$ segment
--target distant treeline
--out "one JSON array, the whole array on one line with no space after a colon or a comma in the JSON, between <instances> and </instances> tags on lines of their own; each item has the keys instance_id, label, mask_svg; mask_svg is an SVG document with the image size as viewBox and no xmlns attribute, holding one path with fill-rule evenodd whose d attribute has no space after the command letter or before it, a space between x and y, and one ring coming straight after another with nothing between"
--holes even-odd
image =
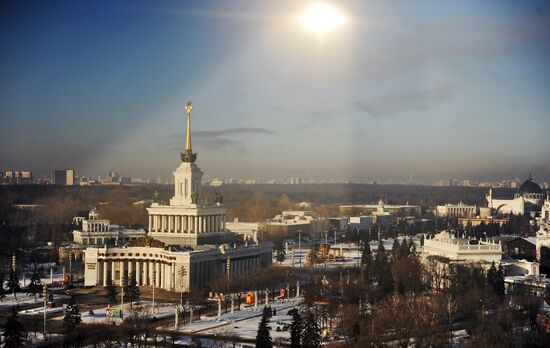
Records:
<instances>
[{"instance_id":1,"label":"distant treeline","mask_svg":"<svg viewBox=\"0 0 550 348\"><path fill-rule=\"evenodd\" d=\"M392 185L349 184L256 185L228 184L218 187L205 186L203 189L204 197L208 202L214 202L215 194L221 193L230 218L237 217L248 220L261 220L272 217L284 209L293 208L295 204L303 201L314 203L328 212L337 214L337 204L355 204L376 202L381 199L389 204L413 204L428 207L439 204L463 202L469 204L485 205L484 198L488 190L487 188L468 187L444 187ZM5 185L0 187L0 219L7 205L20 204L43 204L47 206L65 205L69 213L75 215L79 212L104 203L115 205L127 205L140 200L151 199L155 191L159 191L161 200L168 202L173 195L173 187L169 185L103 186L91 186ZM496 189L495 196L512 196L515 190L511 189ZM62 220L68 221L69 216L64 216Z\"/></svg>"}]
</instances>

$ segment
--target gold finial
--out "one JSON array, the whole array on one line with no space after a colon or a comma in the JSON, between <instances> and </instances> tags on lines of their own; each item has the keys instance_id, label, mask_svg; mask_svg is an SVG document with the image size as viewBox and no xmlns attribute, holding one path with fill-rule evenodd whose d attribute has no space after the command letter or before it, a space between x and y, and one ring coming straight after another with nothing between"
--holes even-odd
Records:
<instances>
[{"instance_id":1,"label":"gold finial","mask_svg":"<svg viewBox=\"0 0 550 348\"><path fill-rule=\"evenodd\" d=\"M191 152L191 144L190 115L192 111L193 108L191 103L188 99L185 106L185 109L187 113L187 125L186 138L186 142L185 151L187 152Z\"/></svg>"},{"instance_id":2,"label":"gold finial","mask_svg":"<svg viewBox=\"0 0 550 348\"><path fill-rule=\"evenodd\" d=\"M191 147L191 131L190 116L193 108L191 103L188 99L186 102L185 109L187 113L187 123L185 152L180 154L182 163L183 162L195 162L197 155L198 154L193 153Z\"/></svg>"}]
</instances>

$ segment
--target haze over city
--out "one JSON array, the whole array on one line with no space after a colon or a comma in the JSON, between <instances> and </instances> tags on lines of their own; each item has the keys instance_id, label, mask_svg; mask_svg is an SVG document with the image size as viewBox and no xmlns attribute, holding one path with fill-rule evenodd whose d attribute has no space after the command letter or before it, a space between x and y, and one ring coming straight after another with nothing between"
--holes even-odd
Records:
<instances>
[{"instance_id":1,"label":"haze over city","mask_svg":"<svg viewBox=\"0 0 550 348\"><path fill-rule=\"evenodd\" d=\"M311 175L316 178L405 178L409 177L489 179L526 178L529 173L541 181L550 179L550 123L548 91L550 86L550 6L544 1L377 2L339 1L333 4L345 18L337 29L323 34L307 31L298 18L307 3L296 1L268 1L194 2L103 1L97 2L2 2L0 13L0 133L0 162L3 168L28 168L38 175L60 168L73 168L86 175L101 175L113 169L130 176L164 176L176 163L184 142L186 98L193 102L193 142L210 177L279 177Z\"/></svg>"}]
</instances>

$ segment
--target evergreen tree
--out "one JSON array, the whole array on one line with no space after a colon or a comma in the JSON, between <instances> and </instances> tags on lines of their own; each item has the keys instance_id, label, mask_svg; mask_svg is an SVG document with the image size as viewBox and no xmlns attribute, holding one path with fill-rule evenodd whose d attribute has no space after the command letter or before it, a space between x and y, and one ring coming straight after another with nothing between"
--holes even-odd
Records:
<instances>
[{"instance_id":1,"label":"evergreen tree","mask_svg":"<svg viewBox=\"0 0 550 348\"><path fill-rule=\"evenodd\" d=\"M27 292L28 296L34 296L34 299L36 303L37 297L37 292L41 297L42 295L42 291L43 287L39 274L38 274L35 269L32 274L30 281L30 282L27 287Z\"/></svg>"},{"instance_id":2,"label":"evergreen tree","mask_svg":"<svg viewBox=\"0 0 550 348\"><path fill-rule=\"evenodd\" d=\"M400 246L399 249L398 257L401 259L401 258L405 258L409 256L410 254L410 249L408 244L407 239L404 238L402 241Z\"/></svg>"},{"instance_id":3,"label":"evergreen tree","mask_svg":"<svg viewBox=\"0 0 550 348\"><path fill-rule=\"evenodd\" d=\"M66 331L66 332L70 333L80 324L81 320L81 316L79 310L78 305L76 305L73 298L71 297L69 303L67 307L63 321L63 325Z\"/></svg>"},{"instance_id":4,"label":"evergreen tree","mask_svg":"<svg viewBox=\"0 0 550 348\"><path fill-rule=\"evenodd\" d=\"M495 285L494 289L496 294L500 297L504 296L505 292L504 277L504 272L502 266L502 264L500 264L497 271L495 275Z\"/></svg>"},{"instance_id":5,"label":"evergreen tree","mask_svg":"<svg viewBox=\"0 0 550 348\"><path fill-rule=\"evenodd\" d=\"M321 331L314 316L312 312L307 312L304 322L304 326L302 340L302 347L307 348L316 348L321 347Z\"/></svg>"},{"instance_id":6,"label":"evergreen tree","mask_svg":"<svg viewBox=\"0 0 550 348\"><path fill-rule=\"evenodd\" d=\"M115 287L111 278L112 277L108 277L107 280L106 284L107 296L110 304L115 304L117 301L116 297L117 295L116 287Z\"/></svg>"},{"instance_id":7,"label":"evergreen tree","mask_svg":"<svg viewBox=\"0 0 550 348\"><path fill-rule=\"evenodd\" d=\"M496 288L496 282L497 272L494 261L493 261L488 271L487 272L486 279L486 283L489 288L493 290L497 289Z\"/></svg>"},{"instance_id":8,"label":"evergreen tree","mask_svg":"<svg viewBox=\"0 0 550 348\"><path fill-rule=\"evenodd\" d=\"M281 263L284 262L285 258L285 251L283 250L284 251L279 251L277 255L277 259L276 257L277 262Z\"/></svg>"},{"instance_id":9,"label":"evergreen tree","mask_svg":"<svg viewBox=\"0 0 550 348\"><path fill-rule=\"evenodd\" d=\"M17 300L16 292L20 291L20 287L18 278L16 273L13 269L11 272L10 270L8 281L8 288L9 292L14 294L15 299Z\"/></svg>"},{"instance_id":10,"label":"evergreen tree","mask_svg":"<svg viewBox=\"0 0 550 348\"><path fill-rule=\"evenodd\" d=\"M139 301L140 297L140 291L134 276L131 276L125 287L125 296L127 297L128 301L132 303L136 301Z\"/></svg>"},{"instance_id":11,"label":"evergreen tree","mask_svg":"<svg viewBox=\"0 0 550 348\"><path fill-rule=\"evenodd\" d=\"M398 256L399 258L400 244L397 238L395 238L393 243L391 253L393 257L394 261Z\"/></svg>"},{"instance_id":12,"label":"evergreen tree","mask_svg":"<svg viewBox=\"0 0 550 348\"><path fill-rule=\"evenodd\" d=\"M2 332L2 334L4 337L3 343L5 347L24 347L25 336L25 330L23 324L18 320L17 315L17 310L14 305L12 309L12 313L5 323Z\"/></svg>"},{"instance_id":13,"label":"evergreen tree","mask_svg":"<svg viewBox=\"0 0 550 348\"><path fill-rule=\"evenodd\" d=\"M372 250L370 250L370 246L369 242L366 242L363 246L363 250L361 254L361 266L364 266L368 268L373 266L372 265L373 260L372 255Z\"/></svg>"},{"instance_id":14,"label":"evergreen tree","mask_svg":"<svg viewBox=\"0 0 550 348\"><path fill-rule=\"evenodd\" d=\"M290 344L291 348L300 348L301 346L302 323L302 320L298 310L294 308L287 313L292 316L292 321L290 325Z\"/></svg>"},{"instance_id":15,"label":"evergreen tree","mask_svg":"<svg viewBox=\"0 0 550 348\"><path fill-rule=\"evenodd\" d=\"M391 270L385 248L382 241L379 242L378 249L374 263L374 277L378 284L381 295L384 296L392 292L393 290L393 279Z\"/></svg>"},{"instance_id":16,"label":"evergreen tree","mask_svg":"<svg viewBox=\"0 0 550 348\"><path fill-rule=\"evenodd\" d=\"M272 339L270 333L270 328L268 324L269 316L269 311L266 306L264 308L262 318L259 325L256 338L256 347L261 348L272 348L273 346Z\"/></svg>"}]
</instances>

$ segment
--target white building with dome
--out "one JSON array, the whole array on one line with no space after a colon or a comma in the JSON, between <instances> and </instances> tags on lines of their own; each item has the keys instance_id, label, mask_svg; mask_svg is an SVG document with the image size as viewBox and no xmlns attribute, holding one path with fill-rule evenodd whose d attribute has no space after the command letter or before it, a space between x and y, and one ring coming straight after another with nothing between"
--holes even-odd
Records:
<instances>
[{"instance_id":1,"label":"white building with dome","mask_svg":"<svg viewBox=\"0 0 550 348\"><path fill-rule=\"evenodd\" d=\"M201 180L203 173L195 163L197 156L191 149L190 115L192 110L191 102L186 104L187 118L187 127L185 152L181 154L181 163L173 173L175 181L173 197L167 205L159 203L157 198L148 210L149 231L147 236L132 241L122 246L113 246L91 247L86 249L84 258L85 268L85 286L106 285L109 278L113 280L113 284L120 285L127 278L135 279L139 286L152 286L171 291L186 291L206 286L213 277L237 273L249 272L256 268L269 266L272 262L272 243L240 243L237 235L226 230L226 213L222 196L218 196L214 204L206 204L201 193Z\"/></svg>"},{"instance_id":2,"label":"white building with dome","mask_svg":"<svg viewBox=\"0 0 550 348\"><path fill-rule=\"evenodd\" d=\"M72 231L74 243L82 245L100 245L107 244L114 245L123 244L142 237L146 236L147 232L143 229L129 229L119 226L110 224L110 220L105 219L101 219L97 210L94 206L90 211L87 218L81 216L73 218L73 224L79 227Z\"/></svg>"},{"instance_id":3,"label":"white building with dome","mask_svg":"<svg viewBox=\"0 0 550 348\"><path fill-rule=\"evenodd\" d=\"M494 210L495 215L502 214L507 214L522 215L540 211L544 198L544 194L541 188L533 179L530 174L528 179L523 183L521 185L518 191L512 199L502 199L494 197L492 189L490 189L486 197L488 207Z\"/></svg>"}]
</instances>

